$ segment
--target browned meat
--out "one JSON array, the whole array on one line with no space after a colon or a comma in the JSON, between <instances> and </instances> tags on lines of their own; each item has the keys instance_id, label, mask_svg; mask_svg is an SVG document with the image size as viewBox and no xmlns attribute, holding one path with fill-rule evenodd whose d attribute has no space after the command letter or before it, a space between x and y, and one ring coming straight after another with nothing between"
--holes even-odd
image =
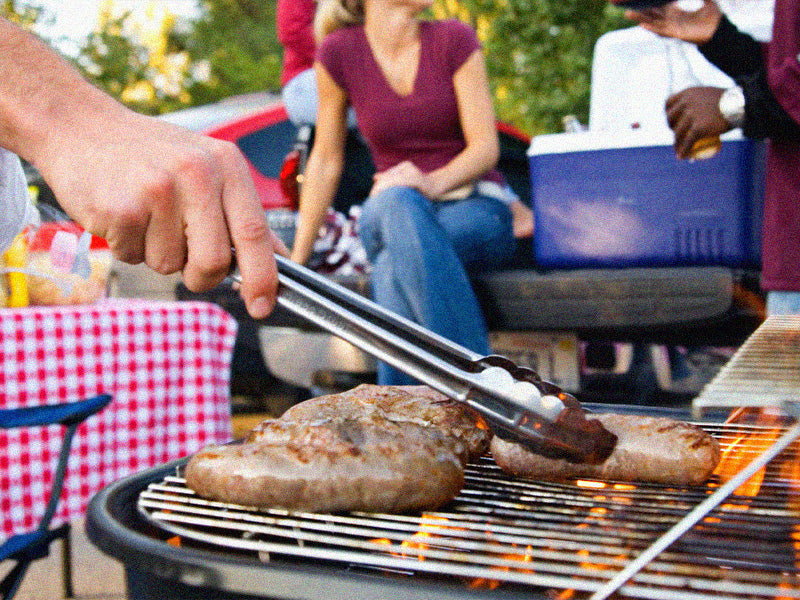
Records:
<instances>
[{"instance_id":1,"label":"browned meat","mask_svg":"<svg viewBox=\"0 0 800 600\"><path fill-rule=\"evenodd\" d=\"M466 447L468 454L463 455L465 461L479 457L487 451L491 435L490 430L478 413L467 406L449 399L429 386L385 386L363 384L345 392L311 399L291 407L281 416L281 420L291 420L302 422L323 418L342 417L412 424L422 427L433 428L458 440ZM258 441L261 437L261 426L257 426L248 437L248 441Z\"/></svg>"},{"instance_id":2,"label":"browned meat","mask_svg":"<svg viewBox=\"0 0 800 600\"><path fill-rule=\"evenodd\" d=\"M591 415L599 419L605 428L618 436L617 446L605 462L595 465L549 459L530 452L520 445L494 437L491 443L491 453L496 463L508 474L535 479L554 479L595 478L616 480L653 482L677 485L699 484L707 480L720 461L720 450L718 442L710 435L696 426L666 418L613 414Z\"/></svg>"},{"instance_id":3,"label":"browned meat","mask_svg":"<svg viewBox=\"0 0 800 600\"><path fill-rule=\"evenodd\" d=\"M436 429L407 423L336 416L324 416L303 422L284 418L264 422L259 426L258 441L236 445L207 447L190 458L185 471L187 485L201 496L239 504L321 512L333 512L351 510L401 512L436 508L452 499L462 487L464 476L460 457L456 453L465 453L462 445Z\"/></svg>"},{"instance_id":4,"label":"browned meat","mask_svg":"<svg viewBox=\"0 0 800 600\"><path fill-rule=\"evenodd\" d=\"M477 413L425 386L397 387L362 385L347 392L308 400L289 409L278 419L268 419L252 430L244 444L206 448L191 458L185 470L187 485L202 496L233 503L325 512L356 510L398 512L435 508L451 500L463 484L463 463L487 451L490 433Z\"/></svg>"}]
</instances>

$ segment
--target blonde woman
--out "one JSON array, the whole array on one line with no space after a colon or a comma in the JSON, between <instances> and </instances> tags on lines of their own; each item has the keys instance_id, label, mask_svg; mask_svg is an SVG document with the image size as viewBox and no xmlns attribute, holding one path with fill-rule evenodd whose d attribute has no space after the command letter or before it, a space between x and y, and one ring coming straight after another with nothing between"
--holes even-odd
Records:
<instances>
[{"instance_id":1,"label":"blonde woman","mask_svg":"<svg viewBox=\"0 0 800 600\"><path fill-rule=\"evenodd\" d=\"M487 329L468 277L470 271L495 267L511 256L515 246L509 202L510 190L494 167L499 155L499 143L481 47L472 29L456 20L426 21L419 16L434 0L321 0L315 24L319 45L315 66L320 100L315 141L308 163L300 208L300 221L291 257L300 263L307 260L324 215L332 199L342 171L347 109L352 104L377 169L371 194L363 206L359 233L373 267L373 293L378 303L476 352L489 353ZM408 383L409 377L381 364L377 375L380 384Z\"/></svg>"}]
</instances>

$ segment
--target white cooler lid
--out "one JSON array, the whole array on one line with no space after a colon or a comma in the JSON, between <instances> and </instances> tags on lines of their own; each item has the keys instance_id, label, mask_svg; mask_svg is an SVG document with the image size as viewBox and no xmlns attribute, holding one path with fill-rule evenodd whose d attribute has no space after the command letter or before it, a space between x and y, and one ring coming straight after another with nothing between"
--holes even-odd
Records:
<instances>
[{"instance_id":1,"label":"white cooler lid","mask_svg":"<svg viewBox=\"0 0 800 600\"><path fill-rule=\"evenodd\" d=\"M589 131L570 133L547 134L535 136L532 140L527 152L529 157L544 155L574 152L660 146L672 147L674 139L673 132L667 128L649 130L639 129L633 129L625 131ZM720 137L722 141L734 141L744 139L739 129L727 133Z\"/></svg>"},{"instance_id":2,"label":"white cooler lid","mask_svg":"<svg viewBox=\"0 0 800 600\"><path fill-rule=\"evenodd\" d=\"M590 106L588 128L592 130L626 130L636 127L643 129L667 128L664 105L668 96L690 86L705 85L719 87L732 87L733 81L704 58L695 45L659 36L635 26L606 33L595 44L592 64ZM720 6L737 27L761 40L769 39L774 0L720 0ZM679 0L689 11L697 0Z\"/></svg>"}]
</instances>

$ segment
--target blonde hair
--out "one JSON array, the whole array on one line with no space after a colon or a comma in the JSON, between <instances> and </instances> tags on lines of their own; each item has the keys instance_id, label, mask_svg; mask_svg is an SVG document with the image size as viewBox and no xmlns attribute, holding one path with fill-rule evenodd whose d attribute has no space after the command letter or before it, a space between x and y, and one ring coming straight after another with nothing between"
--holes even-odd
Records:
<instances>
[{"instance_id":1,"label":"blonde hair","mask_svg":"<svg viewBox=\"0 0 800 600\"><path fill-rule=\"evenodd\" d=\"M364 0L318 0L314 23L314 32L316 43L320 44L325 37L336 30L346 26L362 24L364 20Z\"/></svg>"}]
</instances>

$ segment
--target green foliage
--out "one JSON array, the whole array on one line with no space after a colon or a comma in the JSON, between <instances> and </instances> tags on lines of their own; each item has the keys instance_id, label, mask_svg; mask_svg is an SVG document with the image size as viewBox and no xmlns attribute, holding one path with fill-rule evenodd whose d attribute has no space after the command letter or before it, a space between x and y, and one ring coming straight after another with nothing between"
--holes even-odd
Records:
<instances>
[{"instance_id":1,"label":"green foliage","mask_svg":"<svg viewBox=\"0 0 800 600\"><path fill-rule=\"evenodd\" d=\"M607 0L458 0L460 10L467 10L483 41L489 75L495 98L496 111L501 119L516 125L531 135L562 130L562 117L573 113L584 123L588 117L591 65L594 43L605 32L631 25Z\"/></svg>"},{"instance_id":2,"label":"green foliage","mask_svg":"<svg viewBox=\"0 0 800 600\"><path fill-rule=\"evenodd\" d=\"M279 91L279 84L282 51L275 32L275 2L260 0L202 0L203 13L186 39L187 50L194 59L206 59L210 63L212 79L209 83L198 83L190 89L194 105L212 102L232 95L260 91Z\"/></svg>"},{"instance_id":3,"label":"green foliage","mask_svg":"<svg viewBox=\"0 0 800 600\"><path fill-rule=\"evenodd\" d=\"M125 17L108 20L102 30L92 34L82 47L76 63L94 83L137 110L153 114L211 102L233 95L259 91L278 91L282 51L275 34L275 0L198 0L200 16L193 22L172 24L158 50L132 38L124 27ZM607 31L631 25L622 16L622 12L604 0L437 0L433 13L437 16L455 16L475 26L483 43L498 117L533 135L561 130L563 116L574 113L584 123L588 115L592 51L597 38ZM0 0L3 13L28 26L43 18L34 0ZM166 92L154 82L163 72L163 56L180 54L188 57L183 76ZM130 91L142 91L143 83L149 83L153 91L150 95ZM207 74L206 78L192 75L199 64Z\"/></svg>"},{"instance_id":4,"label":"green foliage","mask_svg":"<svg viewBox=\"0 0 800 600\"><path fill-rule=\"evenodd\" d=\"M43 18L51 21L52 17L48 15L42 6L31 2L15 0L3 0L0 3L0 14L15 23L26 29L30 29L37 23L42 22Z\"/></svg>"},{"instance_id":5,"label":"green foliage","mask_svg":"<svg viewBox=\"0 0 800 600\"><path fill-rule=\"evenodd\" d=\"M122 33L124 23L130 13L126 13L119 18L110 19L100 31L90 33L85 43L80 48L76 63L87 78L96 86L118 99L126 88L146 78L149 50L145 47L132 41L129 37ZM127 102L131 107L146 113L158 113L158 108L145 102Z\"/></svg>"},{"instance_id":6,"label":"green foliage","mask_svg":"<svg viewBox=\"0 0 800 600\"><path fill-rule=\"evenodd\" d=\"M250 0L203 0L199 2L200 16L193 22L166 22L158 40L142 40L131 34L131 12L106 19L99 30L91 34L81 46L75 63L90 81L135 110L148 114L159 114L187 107L210 103L234 95L257 91L278 91L281 60L281 49L275 35L275 2Z\"/></svg>"}]
</instances>

